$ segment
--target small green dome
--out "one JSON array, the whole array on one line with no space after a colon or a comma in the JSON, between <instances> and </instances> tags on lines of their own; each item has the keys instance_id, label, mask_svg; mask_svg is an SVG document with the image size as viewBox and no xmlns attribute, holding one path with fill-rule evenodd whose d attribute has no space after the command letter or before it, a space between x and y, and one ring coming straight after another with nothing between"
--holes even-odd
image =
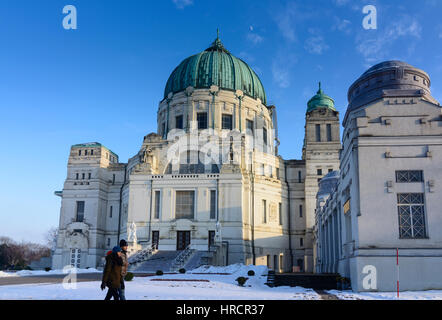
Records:
<instances>
[{"instance_id":1,"label":"small green dome","mask_svg":"<svg viewBox=\"0 0 442 320\"><path fill-rule=\"evenodd\" d=\"M164 92L164 98L166 98L170 92L174 93L182 91L191 86L195 88L210 88L210 86L215 85L222 89L233 90L241 90L247 95L253 98L259 98L263 104L266 104L266 96L263 85L255 72L242 60L233 56L223 45L218 36L209 48L184 60L177 66L168 79Z\"/></svg>"},{"instance_id":2,"label":"small green dome","mask_svg":"<svg viewBox=\"0 0 442 320\"><path fill-rule=\"evenodd\" d=\"M337 111L336 110L334 106L334 100L330 97L325 94L324 93L321 88L321 83L319 83L319 89L317 92L317 94L310 99L307 104L308 105L307 112L310 112L318 108L328 108L332 110Z\"/></svg>"}]
</instances>

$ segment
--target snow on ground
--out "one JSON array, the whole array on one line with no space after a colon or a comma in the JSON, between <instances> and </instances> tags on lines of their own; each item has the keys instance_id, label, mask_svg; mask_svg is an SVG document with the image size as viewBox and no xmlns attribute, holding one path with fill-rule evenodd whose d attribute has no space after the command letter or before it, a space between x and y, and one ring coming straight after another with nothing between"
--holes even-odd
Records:
<instances>
[{"instance_id":1,"label":"snow on ground","mask_svg":"<svg viewBox=\"0 0 442 320\"><path fill-rule=\"evenodd\" d=\"M194 274L197 273L226 273L235 274L237 273L243 276L247 276L247 272L252 269L255 273L255 275L263 275L267 276L268 272L268 268L265 266L257 266L251 265L247 266L240 263L236 263L238 264L234 264L227 266L214 266L204 265L190 271L189 272Z\"/></svg>"},{"instance_id":2,"label":"snow on ground","mask_svg":"<svg viewBox=\"0 0 442 320\"><path fill-rule=\"evenodd\" d=\"M15 272L11 271L12 272L6 272L0 271L0 277L9 277L28 276L32 276L51 275L58 275L65 274L69 273L67 271L59 270L52 270L48 271L42 270L23 270ZM103 272L94 268L84 269L78 269L74 268L72 269L76 269L76 273L92 273Z\"/></svg>"},{"instance_id":3,"label":"snow on ground","mask_svg":"<svg viewBox=\"0 0 442 320\"><path fill-rule=\"evenodd\" d=\"M15 273L13 272L6 272L0 271L0 277L14 277L19 276Z\"/></svg>"},{"instance_id":4,"label":"snow on ground","mask_svg":"<svg viewBox=\"0 0 442 320\"><path fill-rule=\"evenodd\" d=\"M136 277L131 281L126 283L126 299L131 300L173 300L177 299L184 300L299 300L309 300L320 299L319 295L312 290L299 287L281 287L271 288L265 285L267 269L266 267L246 266L237 265L213 269L210 270L220 273L227 271L234 271L228 275L206 274L194 274L195 272L200 273L203 269L194 269L193 273L179 274L166 274L162 276L142 277ZM76 289L65 289L62 284L40 284L0 286L0 299L19 299L82 300L103 300L106 294L106 290L100 291L100 281L92 282L79 282ZM249 277L244 287L238 286L235 280L240 276ZM255 270L255 276L247 276L247 270ZM188 280L209 280L209 282L193 281Z\"/></svg>"},{"instance_id":5,"label":"snow on ground","mask_svg":"<svg viewBox=\"0 0 442 320\"><path fill-rule=\"evenodd\" d=\"M346 300L398 300L397 296L397 292L365 292L355 293L351 291L347 291L327 290L328 293L336 295L339 299ZM399 296L399 300L442 300L442 290L430 290L428 291L410 291L400 292Z\"/></svg>"},{"instance_id":6,"label":"snow on ground","mask_svg":"<svg viewBox=\"0 0 442 320\"><path fill-rule=\"evenodd\" d=\"M203 266L183 274L166 274L162 276L136 277L131 281L126 283L126 297L130 300L228 300L317 300L322 298L315 291L299 287L279 287L271 288L265 285L268 270L266 266L246 266L239 263L225 267ZM75 283L76 288L67 289L61 284L32 284L0 286L0 300L28 299L33 300L103 300L108 290L100 291L100 281ZM340 299L349 300L359 299L366 300L393 300L397 299L395 292L373 292L355 293L351 291L345 291L329 290L328 293L335 295ZM400 292L400 299L419 300L442 300L442 290L407 292ZM15 276L24 276L48 274L63 274L63 270L47 271L23 271L15 273L0 272L0 277ZM236 280L240 275L248 278L244 287L238 286ZM79 273L101 272L95 269L77 269ZM249 270L255 271L255 276L247 276Z\"/></svg>"}]
</instances>

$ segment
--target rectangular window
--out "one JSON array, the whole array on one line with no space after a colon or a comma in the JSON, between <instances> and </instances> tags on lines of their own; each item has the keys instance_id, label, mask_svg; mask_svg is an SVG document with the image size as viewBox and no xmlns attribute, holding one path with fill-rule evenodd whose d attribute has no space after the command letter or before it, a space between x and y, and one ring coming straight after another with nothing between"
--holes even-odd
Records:
<instances>
[{"instance_id":1,"label":"rectangular window","mask_svg":"<svg viewBox=\"0 0 442 320\"><path fill-rule=\"evenodd\" d=\"M279 203L279 208L278 206L279 212L279 225L280 225L284 224L282 222L282 203Z\"/></svg>"},{"instance_id":2,"label":"rectangular window","mask_svg":"<svg viewBox=\"0 0 442 320\"><path fill-rule=\"evenodd\" d=\"M160 205L161 195L160 191L155 191L155 204L154 219L159 219L160 217Z\"/></svg>"},{"instance_id":3,"label":"rectangular window","mask_svg":"<svg viewBox=\"0 0 442 320\"><path fill-rule=\"evenodd\" d=\"M88 179L91 179L91 173L88 173Z\"/></svg>"},{"instance_id":4,"label":"rectangular window","mask_svg":"<svg viewBox=\"0 0 442 320\"><path fill-rule=\"evenodd\" d=\"M328 173L332 172L333 170L334 169L330 168L328 169Z\"/></svg>"},{"instance_id":5,"label":"rectangular window","mask_svg":"<svg viewBox=\"0 0 442 320\"><path fill-rule=\"evenodd\" d=\"M318 176L322 175L322 169L317 169L317 175L320 175Z\"/></svg>"},{"instance_id":6,"label":"rectangular window","mask_svg":"<svg viewBox=\"0 0 442 320\"><path fill-rule=\"evenodd\" d=\"M231 130L233 129L233 120L232 115L228 114L222 114L222 129L226 129Z\"/></svg>"},{"instance_id":7,"label":"rectangular window","mask_svg":"<svg viewBox=\"0 0 442 320\"><path fill-rule=\"evenodd\" d=\"M266 200L262 200L263 212L263 223L267 223L267 211Z\"/></svg>"},{"instance_id":8,"label":"rectangular window","mask_svg":"<svg viewBox=\"0 0 442 320\"><path fill-rule=\"evenodd\" d=\"M161 125L161 135L164 137L166 133L165 130L166 132L166 125L164 121Z\"/></svg>"},{"instance_id":9,"label":"rectangular window","mask_svg":"<svg viewBox=\"0 0 442 320\"><path fill-rule=\"evenodd\" d=\"M176 191L176 219L193 219L194 217L194 203L195 199L194 198L195 192L193 191Z\"/></svg>"},{"instance_id":10,"label":"rectangular window","mask_svg":"<svg viewBox=\"0 0 442 320\"><path fill-rule=\"evenodd\" d=\"M267 145L267 129L265 128L263 128L263 142L266 147Z\"/></svg>"},{"instance_id":11,"label":"rectangular window","mask_svg":"<svg viewBox=\"0 0 442 320\"><path fill-rule=\"evenodd\" d=\"M110 206L110 212L109 217L112 218L113 212L113 206Z\"/></svg>"},{"instance_id":12,"label":"rectangular window","mask_svg":"<svg viewBox=\"0 0 442 320\"><path fill-rule=\"evenodd\" d=\"M301 183L302 181L302 176L301 171L298 171L298 182Z\"/></svg>"},{"instance_id":13,"label":"rectangular window","mask_svg":"<svg viewBox=\"0 0 442 320\"><path fill-rule=\"evenodd\" d=\"M84 212L85 202L83 201L77 201L76 204L76 222L83 222L84 218Z\"/></svg>"},{"instance_id":14,"label":"rectangular window","mask_svg":"<svg viewBox=\"0 0 442 320\"><path fill-rule=\"evenodd\" d=\"M205 113L197 113L197 117L198 129L207 129L208 127L207 117L207 113L203 112Z\"/></svg>"},{"instance_id":15,"label":"rectangular window","mask_svg":"<svg viewBox=\"0 0 442 320\"><path fill-rule=\"evenodd\" d=\"M300 247L303 247L303 238L300 238Z\"/></svg>"},{"instance_id":16,"label":"rectangular window","mask_svg":"<svg viewBox=\"0 0 442 320\"><path fill-rule=\"evenodd\" d=\"M183 129L183 115L178 115L180 116L176 116L175 121L175 125L176 129Z\"/></svg>"},{"instance_id":17,"label":"rectangular window","mask_svg":"<svg viewBox=\"0 0 442 320\"><path fill-rule=\"evenodd\" d=\"M107 246L110 246L110 241L111 241L109 237L107 240Z\"/></svg>"},{"instance_id":18,"label":"rectangular window","mask_svg":"<svg viewBox=\"0 0 442 320\"><path fill-rule=\"evenodd\" d=\"M276 178L279 179L280 179L280 169L278 168L276 168Z\"/></svg>"},{"instance_id":19,"label":"rectangular window","mask_svg":"<svg viewBox=\"0 0 442 320\"><path fill-rule=\"evenodd\" d=\"M79 173L76 173L76 180L80 179L79 178Z\"/></svg>"},{"instance_id":20,"label":"rectangular window","mask_svg":"<svg viewBox=\"0 0 442 320\"><path fill-rule=\"evenodd\" d=\"M216 219L216 190L210 190L210 219Z\"/></svg>"},{"instance_id":21,"label":"rectangular window","mask_svg":"<svg viewBox=\"0 0 442 320\"><path fill-rule=\"evenodd\" d=\"M91 155L93 155L93 151L95 150L91 150Z\"/></svg>"},{"instance_id":22,"label":"rectangular window","mask_svg":"<svg viewBox=\"0 0 442 320\"><path fill-rule=\"evenodd\" d=\"M315 126L316 134L316 141L319 142L321 141L321 135L320 128L320 124L316 124Z\"/></svg>"},{"instance_id":23,"label":"rectangular window","mask_svg":"<svg viewBox=\"0 0 442 320\"><path fill-rule=\"evenodd\" d=\"M85 155L88 155L88 150L85 150L84 154L85 152Z\"/></svg>"},{"instance_id":24,"label":"rectangular window","mask_svg":"<svg viewBox=\"0 0 442 320\"><path fill-rule=\"evenodd\" d=\"M332 137L331 124L327 124L326 126L327 136L327 141L332 141Z\"/></svg>"},{"instance_id":25,"label":"rectangular window","mask_svg":"<svg viewBox=\"0 0 442 320\"><path fill-rule=\"evenodd\" d=\"M112 183L113 184L115 184L115 174L113 174Z\"/></svg>"},{"instance_id":26,"label":"rectangular window","mask_svg":"<svg viewBox=\"0 0 442 320\"><path fill-rule=\"evenodd\" d=\"M419 170L402 170L400 171L396 171L396 182L398 183L417 182L423 182L423 171Z\"/></svg>"},{"instance_id":27,"label":"rectangular window","mask_svg":"<svg viewBox=\"0 0 442 320\"><path fill-rule=\"evenodd\" d=\"M424 193L397 193L398 208L399 228L399 235L401 239L417 239L426 237L425 218L424 197Z\"/></svg>"},{"instance_id":28,"label":"rectangular window","mask_svg":"<svg viewBox=\"0 0 442 320\"><path fill-rule=\"evenodd\" d=\"M299 206L299 217L303 217L303 207L301 203Z\"/></svg>"},{"instance_id":29,"label":"rectangular window","mask_svg":"<svg viewBox=\"0 0 442 320\"><path fill-rule=\"evenodd\" d=\"M78 155L81 156L81 149L78 151Z\"/></svg>"},{"instance_id":30,"label":"rectangular window","mask_svg":"<svg viewBox=\"0 0 442 320\"><path fill-rule=\"evenodd\" d=\"M254 135L254 122L250 120L246 120L246 133L252 136Z\"/></svg>"},{"instance_id":31,"label":"rectangular window","mask_svg":"<svg viewBox=\"0 0 442 320\"><path fill-rule=\"evenodd\" d=\"M82 173L82 178L84 181L85 177L85 173Z\"/></svg>"}]
</instances>

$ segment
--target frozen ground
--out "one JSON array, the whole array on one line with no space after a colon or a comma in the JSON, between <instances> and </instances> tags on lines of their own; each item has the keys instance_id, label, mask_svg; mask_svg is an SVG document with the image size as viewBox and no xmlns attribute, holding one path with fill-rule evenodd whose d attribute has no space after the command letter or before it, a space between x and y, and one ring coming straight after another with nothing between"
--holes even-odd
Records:
<instances>
[{"instance_id":1,"label":"frozen ground","mask_svg":"<svg viewBox=\"0 0 442 320\"><path fill-rule=\"evenodd\" d=\"M397 296L397 292L373 292L355 293L351 291L347 291L327 290L328 293L336 295L339 299L346 300L398 300ZM400 292L399 296L399 300L442 300L442 290L430 290L428 291L410 291Z\"/></svg>"},{"instance_id":2,"label":"frozen ground","mask_svg":"<svg viewBox=\"0 0 442 320\"><path fill-rule=\"evenodd\" d=\"M298 287L283 287L271 288L265 285L267 278L267 268L263 266L252 266L232 265L227 267L214 267L206 268L202 267L185 274L167 274L162 276L142 277L135 277L133 281L126 283L126 298L132 300L142 299L157 300L173 300L177 299L186 300L242 300L308 300L321 299L315 291ZM61 284L33 284L4 286L0 286L0 299L63 300L99 300L104 299L106 292L100 290L100 281L76 283L76 289L67 289ZM244 287L238 286L235 279L241 275L249 278ZM255 276L248 276L246 271L255 270ZM212 273L232 273L228 275L221 275Z\"/></svg>"},{"instance_id":3,"label":"frozen ground","mask_svg":"<svg viewBox=\"0 0 442 320\"><path fill-rule=\"evenodd\" d=\"M246 266L239 264L223 267L204 266L190 271L185 274L166 274L162 276L136 277L130 282L126 282L126 297L130 300L207 300L316 300L322 298L314 290L297 287L281 287L271 288L265 285L268 269L264 266ZM0 300L28 299L33 300L103 300L107 290L101 292L99 280L88 282L79 282L71 289L67 288L61 284L47 284L43 283L33 284L7 285L0 286ZM335 295L340 299L349 300L359 299L366 300L393 300L397 299L395 292L357 293L346 291L329 290L328 293ZM436 291L410 292L400 292L400 299L423 300L442 300L442 290ZM0 277L12 276L18 277L64 274L61 269L48 272L43 271L19 272L13 274L0 272ZM235 280L240 276L249 277L244 287L238 286ZM101 272L94 269L80 269L78 273L95 272ZM247 276L249 270L255 271L255 276Z\"/></svg>"},{"instance_id":4,"label":"frozen ground","mask_svg":"<svg viewBox=\"0 0 442 320\"><path fill-rule=\"evenodd\" d=\"M48 271L40 270L22 270L20 271L15 272L5 271L0 271L0 278L3 277L15 277L30 276L59 275L68 273L61 270L52 270ZM78 273L93 273L102 272L98 270L93 268L88 268L90 269L76 269L77 274Z\"/></svg>"}]
</instances>

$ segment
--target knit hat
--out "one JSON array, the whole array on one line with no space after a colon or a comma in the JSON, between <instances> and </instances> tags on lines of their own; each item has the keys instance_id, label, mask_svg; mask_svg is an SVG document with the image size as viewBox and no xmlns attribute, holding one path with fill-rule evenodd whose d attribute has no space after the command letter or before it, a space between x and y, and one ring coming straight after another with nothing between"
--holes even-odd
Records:
<instances>
[{"instance_id":1,"label":"knit hat","mask_svg":"<svg viewBox=\"0 0 442 320\"><path fill-rule=\"evenodd\" d=\"M121 238L119 245L120 247L124 247L129 245L128 244L126 240L122 239Z\"/></svg>"},{"instance_id":2,"label":"knit hat","mask_svg":"<svg viewBox=\"0 0 442 320\"><path fill-rule=\"evenodd\" d=\"M114 253L121 252L121 248L119 246L115 246L114 248L113 246L112 252Z\"/></svg>"}]
</instances>

